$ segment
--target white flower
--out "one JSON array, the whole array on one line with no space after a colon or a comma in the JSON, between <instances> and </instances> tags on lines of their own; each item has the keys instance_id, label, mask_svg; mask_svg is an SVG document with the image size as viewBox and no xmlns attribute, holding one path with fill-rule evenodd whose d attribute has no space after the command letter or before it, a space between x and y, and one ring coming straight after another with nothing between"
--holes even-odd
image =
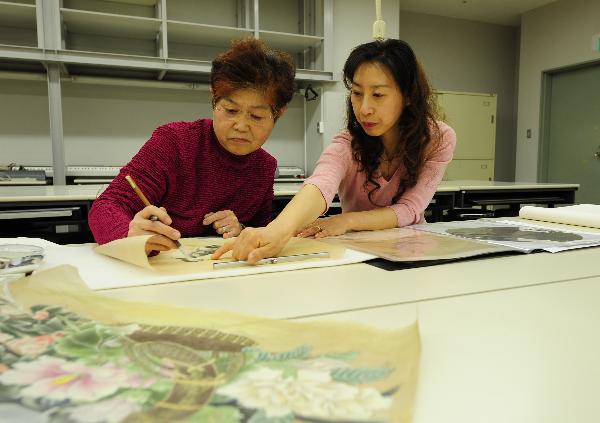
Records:
<instances>
[{"instance_id":1,"label":"white flower","mask_svg":"<svg viewBox=\"0 0 600 423\"><path fill-rule=\"evenodd\" d=\"M218 393L234 398L244 407L264 410L266 417L282 417L292 413L308 417L331 418L349 418L358 419L371 417L375 411L388 408L391 404L391 399L383 397L378 391L372 388L363 388L333 381L328 371L314 370L299 370L296 378L292 376L283 377L283 370L265 367L245 373L237 380L218 389Z\"/></svg>"},{"instance_id":2,"label":"white flower","mask_svg":"<svg viewBox=\"0 0 600 423\"><path fill-rule=\"evenodd\" d=\"M110 399L91 404L87 404L76 407L71 410L70 415L75 421L83 423L96 423L105 422L112 423L121 421L131 414L140 410L142 406L131 399L115 397Z\"/></svg>"}]
</instances>

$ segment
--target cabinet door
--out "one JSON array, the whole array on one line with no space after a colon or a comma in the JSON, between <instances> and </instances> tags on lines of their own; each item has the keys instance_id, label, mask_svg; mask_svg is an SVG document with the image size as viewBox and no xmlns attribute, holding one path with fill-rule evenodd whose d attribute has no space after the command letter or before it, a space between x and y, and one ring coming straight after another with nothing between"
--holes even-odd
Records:
<instances>
[{"instance_id":1,"label":"cabinet door","mask_svg":"<svg viewBox=\"0 0 600 423\"><path fill-rule=\"evenodd\" d=\"M439 92L437 95L441 113L444 121L448 123L457 133L457 144L454 154L454 159L482 159L493 160L495 156L495 135L496 95Z\"/></svg>"},{"instance_id":2,"label":"cabinet door","mask_svg":"<svg viewBox=\"0 0 600 423\"><path fill-rule=\"evenodd\" d=\"M448 166L443 180L493 180L494 174L494 160L462 160L453 160Z\"/></svg>"}]
</instances>

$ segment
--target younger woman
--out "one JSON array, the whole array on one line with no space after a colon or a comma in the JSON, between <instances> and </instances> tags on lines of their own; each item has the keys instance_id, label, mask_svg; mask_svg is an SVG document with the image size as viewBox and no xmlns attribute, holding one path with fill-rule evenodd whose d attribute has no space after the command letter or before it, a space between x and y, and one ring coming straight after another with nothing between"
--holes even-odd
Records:
<instances>
[{"instance_id":1,"label":"younger woman","mask_svg":"<svg viewBox=\"0 0 600 423\"><path fill-rule=\"evenodd\" d=\"M287 54L269 50L259 40L247 39L233 43L231 48L213 61L210 80L214 113L212 119L202 119L191 122L174 122L158 127L150 138L94 203L89 215L89 224L97 242L102 244L119 238L145 234L153 234L146 246L147 252L168 250L176 247L175 241L182 236L221 235L226 238L238 235L244 225L263 226L270 222L276 160L261 148L271 133L275 123L284 112L293 95L295 70L292 60ZM131 176L152 205L146 208L124 178Z\"/></svg>"},{"instance_id":2,"label":"younger woman","mask_svg":"<svg viewBox=\"0 0 600 423\"><path fill-rule=\"evenodd\" d=\"M424 211L431 200L448 164L451 160L457 137L448 125L435 120L434 99L425 75L410 46L405 41L389 39L360 45L352 51L344 66L344 83L350 91L347 112L347 130L337 135L320 157L313 174L277 218L265 228L248 228L234 241L226 243L212 258L217 258L227 251L232 250L234 258L254 263L262 258L276 255L293 235L323 237L343 234L349 231L374 230L405 226L424 221ZM340 197L343 213L332 217L316 219L329 208L336 192Z\"/></svg>"}]
</instances>

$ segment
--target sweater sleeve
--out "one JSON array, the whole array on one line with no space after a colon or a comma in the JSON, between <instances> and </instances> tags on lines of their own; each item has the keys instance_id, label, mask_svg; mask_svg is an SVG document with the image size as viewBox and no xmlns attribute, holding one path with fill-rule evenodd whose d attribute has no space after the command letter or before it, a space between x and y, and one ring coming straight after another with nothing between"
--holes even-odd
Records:
<instances>
[{"instance_id":1,"label":"sweater sleeve","mask_svg":"<svg viewBox=\"0 0 600 423\"><path fill-rule=\"evenodd\" d=\"M398 200L395 204L389 206L395 213L398 221L397 226L401 227L417 223L423 218L424 211L432 199L443 176L448 163L452 160L453 153L456 143L456 134L454 130L446 124L438 123L441 135L441 140L437 147L429 154L415 186L407 190Z\"/></svg>"},{"instance_id":2,"label":"sweater sleeve","mask_svg":"<svg viewBox=\"0 0 600 423\"><path fill-rule=\"evenodd\" d=\"M159 206L163 197L168 188L169 173L177 168L177 156L175 146L176 136L172 130L165 125L156 129L150 138L128 164L124 166L107 188L94 202L90 211L88 218L89 225L96 241L101 244L126 237L129 229L129 224L135 214L145 207L125 179L125 175L130 175L151 203Z\"/></svg>"},{"instance_id":3,"label":"sweater sleeve","mask_svg":"<svg viewBox=\"0 0 600 423\"><path fill-rule=\"evenodd\" d=\"M330 207L342 181L348 171L352 157L349 134L344 131L335 137L333 141L324 151L321 155L316 164L313 174L305 180L304 184L312 184L318 188L326 201L327 209Z\"/></svg>"}]
</instances>

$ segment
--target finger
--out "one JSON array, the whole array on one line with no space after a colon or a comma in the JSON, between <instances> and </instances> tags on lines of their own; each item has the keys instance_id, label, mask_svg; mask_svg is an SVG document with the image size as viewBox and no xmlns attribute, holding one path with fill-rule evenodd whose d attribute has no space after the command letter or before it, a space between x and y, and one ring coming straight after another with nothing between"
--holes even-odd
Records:
<instances>
[{"instance_id":1,"label":"finger","mask_svg":"<svg viewBox=\"0 0 600 423\"><path fill-rule=\"evenodd\" d=\"M203 219L203 224L205 225L209 225L219 220L221 220L233 213L229 210L222 210L224 211L219 211L212 213L211 213Z\"/></svg>"},{"instance_id":2,"label":"finger","mask_svg":"<svg viewBox=\"0 0 600 423\"><path fill-rule=\"evenodd\" d=\"M160 221L167 225L172 225L172 220L164 208L164 207L159 208L155 206L149 205L151 206L147 206L137 214L144 219L150 220L152 216L156 216Z\"/></svg>"},{"instance_id":3,"label":"finger","mask_svg":"<svg viewBox=\"0 0 600 423\"><path fill-rule=\"evenodd\" d=\"M178 240L181 236L180 232L173 228L159 221L154 222L149 220L141 220L135 224L138 228L151 233L155 233L163 236L172 240Z\"/></svg>"},{"instance_id":4,"label":"finger","mask_svg":"<svg viewBox=\"0 0 600 423\"><path fill-rule=\"evenodd\" d=\"M241 227L238 223L237 225L228 230L224 233L223 234L223 238L227 239L230 238L238 236L241 232Z\"/></svg>"},{"instance_id":5,"label":"finger","mask_svg":"<svg viewBox=\"0 0 600 423\"><path fill-rule=\"evenodd\" d=\"M223 238L226 239L234 237L237 235L237 231L234 229L229 229L223 232Z\"/></svg>"},{"instance_id":6,"label":"finger","mask_svg":"<svg viewBox=\"0 0 600 423\"><path fill-rule=\"evenodd\" d=\"M148 243L159 245L160 245L165 249L163 250L168 250L177 248L177 246L173 240L164 236L160 235L156 235L150 238L149 237Z\"/></svg>"},{"instance_id":7,"label":"finger","mask_svg":"<svg viewBox=\"0 0 600 423\"><path fill-rule=\"evenodd\" d=\"M259 260L270 257L274 257L277 253L271 245L268 245L263 247L257 248L248 254L247 259L248 264L256 264Z\"/></svg>"},{"instance_id":8,"label":"finger","mask_svg":"<svg viewBox=\"0 0 600 423\"><path fill-rule=\"evenodd\" d=\"M324 229L323 230L316 232L314 236L315 236L316 239L323 238L330 236L331 236L331 234L328 230Z\"/></svg>"},{"instance_id":9,"label":"finger","mask_svg":"<svg viewBox=\"0 0 600 423\"><path fill-rule=\"evenodd\" d=\"M305 238L307 237L316 236L317 233L319 233L319 229L315 227L306 227L308 228L303 229L298 236L301 237Z\"/></svg>"},{"instance_id":10,"label":"finger","mask_svg":"<svg viewBox=\"0 0 600 423\"><path fill-rule=\"evenodd\" d=\"M145 247L146 254L150 253L152 251L168 251L169 249L163 245L161 244L147 243Z\"/></svg>"},{"instance_id":11,"label":"finger","mask_svg":"<svg viewBox=\"0 0 600 423\"><path fill-rule=\"evenodd\" d=\"M215 227L215 231L219 234L224 234L231 231L235 229L233 225L225 224L220 224L216 222L214 224L213 222L213 227Z\"/></svg>"},{"instance_id":12,"label":"finger","mask_svg":"<svg viewBox=\"0 0 600 423\"><path fill-rule=\"evenodd\" d=\"M232 257L238 260L247 260L248 256L252 251L265 245L267 245L263 242L261 242L261 237L254 232L246 232L237 239L232 250Z\"/></svg>"},{"instance_id":13,"label":"finger","mask_svg":"<svg viewBox=\"0 0 600 423\"><path fill-rule=\"evenodd\" d=\"M227 252L232 250L235 243L235 241L229 241L220 247L211 255L211 259L215 260L220 258L221 256Z\"/></svg>"}]
</instances>

